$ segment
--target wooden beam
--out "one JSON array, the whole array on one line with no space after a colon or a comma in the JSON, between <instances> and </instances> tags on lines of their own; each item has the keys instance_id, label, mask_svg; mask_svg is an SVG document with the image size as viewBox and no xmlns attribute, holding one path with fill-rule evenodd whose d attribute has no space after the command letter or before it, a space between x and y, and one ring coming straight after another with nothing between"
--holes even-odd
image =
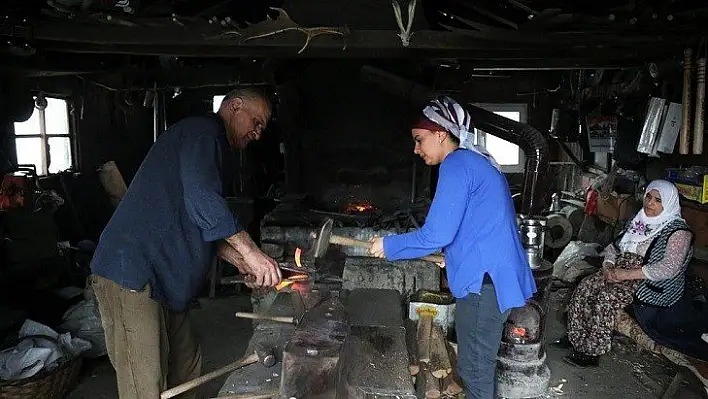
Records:
<instances>
[{"instance_id":1,"label":"wooden beam","mask_svg":"<svg viewBox=\"0 0 708 399\"><path fill-rule=\"evenodd\" d=\"M36 26L34 30L34 38L38 40L101 44L172 45L233 45L245 47L301 47L305 36L303 33L290 31L260 39L256 39L241 44L238 35L223 35L227 30L207 25L196 24L185 27L177 26L144 26L128 27L109 25L93 25L62 22L49 22ZM497 46L501 43L533 44L558 48L567 46L579 48L584 47L630 47L638 45L655 45L663 43L685 43L687 38L685 33L641 34L619 31L587 32L582 31L548 33L503 31L499 32L445 31L422 30L415 31L411 39L410 49L450 49L463 50L470 48ZM398 30L351 30L347 38L347 47L356 48L402 48ZM311 47L328 47L341 49L342 41L341 36L330 36L324 35L312 40Z\"/></svg>"},{"instance_id":2,"label":"wooden beam","mask_svg":"<svg viewBox=\"0 0 708 399\"><path fill-rule=\"evenodd\" d=\"M241 58L242 57L280 59L308 59L329 58L352 59L414 59L437 58L456 58L471 61L474 68L510 70L540 70L591 69L603 68L616 69L642 67L649 61L674 57L675 51L656 49L652 54L632 53L613 51L592 51L582 55L572 56L554 51L535 53L528 51L511 54L500 49L462 52L449 50L428 50L388 49L354 50L349 48L345 51L316 48L306 50L303 54L296 54L298 48L292 47L286 50L261 47L190 46L147 46L125 45L89 45L77 43L58 43L44 49L48 50L69 53L94 54L120 54L152 56Z\"/></svg>"}]
</instances>

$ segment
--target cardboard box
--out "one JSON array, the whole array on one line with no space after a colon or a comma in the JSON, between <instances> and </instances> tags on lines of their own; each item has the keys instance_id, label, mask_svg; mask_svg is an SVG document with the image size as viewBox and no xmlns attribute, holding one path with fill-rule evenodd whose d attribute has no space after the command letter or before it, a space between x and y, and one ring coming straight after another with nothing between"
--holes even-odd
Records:
<instances>
[{"instance_id":1,"label":"cardboard box","mask_svg":"<svg viewBox=\"0 0 708 399\"><path fill-rule=\"evenodd\" d=\"M636 201L632 195L626 194L620 194L612 193L607 198L603 199L601 195L598 199L597 208L597 216L605 222L613 224L618 221L623 221L631 219L638 210L638 206Z\"/></svg>"}]
</instances>

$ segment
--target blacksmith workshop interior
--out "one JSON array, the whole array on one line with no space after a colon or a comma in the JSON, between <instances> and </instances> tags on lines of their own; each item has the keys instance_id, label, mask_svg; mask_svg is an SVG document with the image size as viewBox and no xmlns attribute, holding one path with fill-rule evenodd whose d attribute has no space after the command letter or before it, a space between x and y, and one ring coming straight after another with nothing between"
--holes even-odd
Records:
<instances>
[{"instance_id":1,"label":"blacksmith workshop interior","mask_svg":"<svg viewBox=\"0 0 708 399\"><path fill-rule=\"evenodd\" d=\"M392 261L371 256L367 249L371 238L411 232L423 227L436 191L440 167L427 165L415 152L410 128L430 99L449 95L469 113L475 146L495 159L508 184L516 215L516 233L537 288L524 307L513 308L504 325L496 363L497 398L708 398L708 158L704 152L708 3L694 0L397 0L389 1L261 0L3 0L0 23L0 398L118 398L118 386L91 277L91 260L106 227L151 148L181 119L217 112L226 94L237 88L256 87L270 99L273 115L259 138L245 148L229 150L222 164L223 195L231 211L264 253L288 267L277 287L251 290L237 268L215 255L189 308L202 353L202 380L165 388L162 399L185 392L203 398L462 398L469 391L459 373L454 297L450 292L446 264L423 259ZM642 269L621 269L628 234L652 236L658 237L637 256ZM675 208L671 221L652 229L648 208L658 194L662 213ZM662 307L647 306L643 292L661 294L676 289L676 300ZM641 271L640 278L621 280L620 275ZM683 235L662 232L675 224ZM143 197L144 210L157 206ZM298 273L303 264L317 272Z\"/></svg>"}]
</instances>

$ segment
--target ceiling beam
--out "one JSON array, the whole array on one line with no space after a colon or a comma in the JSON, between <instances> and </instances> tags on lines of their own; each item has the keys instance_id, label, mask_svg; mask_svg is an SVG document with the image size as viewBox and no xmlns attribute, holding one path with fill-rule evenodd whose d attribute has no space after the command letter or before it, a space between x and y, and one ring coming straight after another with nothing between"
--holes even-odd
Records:
<instances>
[{"instance_id":1,"label":"ceiling beam","mask_svg":"<svg viewBox=\"0 0 708 399\"><path fill-rule=\"evenodd\" d=\"M221 30L211 27L201 28L171 27L124 27L85 25L55 22L40 25L35 28L35 43L40 50L94 54L127 54L161 56L204 57L339 58L451 58L477 60L484 67L574 66L578 67L625 66L641 65L646 61L680 56L687 39L685 35L663 34L620 36L610 32L590 34L575 32L539 35L516 33L502 35L423 30L414 33L409 47L402 47L398 30L354 30L345 38L337 36L317 36L301 54L297 53L305 41L305 35L298 32L286 32L241 43L236 36L218 36Z\"/></svg>"}]
</instances>

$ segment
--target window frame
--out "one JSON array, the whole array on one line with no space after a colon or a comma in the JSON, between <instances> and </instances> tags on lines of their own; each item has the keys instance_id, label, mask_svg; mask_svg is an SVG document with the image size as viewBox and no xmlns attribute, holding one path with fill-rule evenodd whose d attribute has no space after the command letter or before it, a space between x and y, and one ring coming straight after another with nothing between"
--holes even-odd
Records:
<instances>
[{"instance_id":1,"label":"window frame","mask_svg":"<svg viewBox=\"0 0 708 399\"><path fill-rule=\"evenodd\" d=\"M17 140L27 138L39 138L41 141L42 157L42 169L37 169L37 176L50 176L48 159L50 159L49 152L49 139L56 137L64 137L69 139L69 150L71 158L71 164L68 169L56 173L60 173L69 170L75 170L78 164L76 136L74 132L76 123L73 113L71 112L72 106L71 101L67 98L55 96L45 96L46 99L63 100L66 106L67 124L67 129L68 133L56 134L47 134L46 108L41 110L34 106L33 113L38 111L39 134L16 134L15 125L27 122L13 122L13 133L11 137L14 141L16 162L17 160ZM38 96L33 96L34 102Z\"/></svg>"},{"instance_id":2,"label":"window frame","mask_svg":"<svg viewBox=\"0 0 708 399\"><path fill-rule=\"evenodd\" d=\"M519 112L519 122L523 123L527 123L528 119L528 103L471 103L473 105L491 112ZM519 144L513 143L519 147L519 163L515 165L500 165L503 173L524 173L525 169L525 155ZM485 143L487 134L497 137L491 134L475 128L478 142Z\"/></svg>"}]
</instances>

